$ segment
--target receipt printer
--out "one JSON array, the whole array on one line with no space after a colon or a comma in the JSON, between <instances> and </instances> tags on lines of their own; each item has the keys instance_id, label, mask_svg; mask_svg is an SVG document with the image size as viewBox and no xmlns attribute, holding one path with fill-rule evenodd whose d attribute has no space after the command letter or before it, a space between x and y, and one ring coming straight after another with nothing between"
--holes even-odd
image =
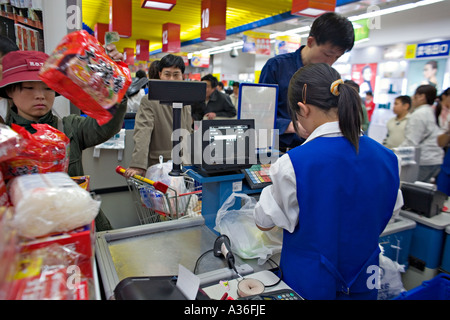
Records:
<instances>
[{"instance_id":1,"label":"receipt printer","mask_svg":"<svg viewBox=\"0 0 450 320\"><path fill-rule=\"evenodd\" d=\"M424 216L430 218L441 212L445 201L447 200L447 195L442 192L437 190L435 185L432 185L424 183L413 183L403 182L401 186L401 190L403 195L404 205L402 209L412 211Z\"/></svg>"}]
</instances>

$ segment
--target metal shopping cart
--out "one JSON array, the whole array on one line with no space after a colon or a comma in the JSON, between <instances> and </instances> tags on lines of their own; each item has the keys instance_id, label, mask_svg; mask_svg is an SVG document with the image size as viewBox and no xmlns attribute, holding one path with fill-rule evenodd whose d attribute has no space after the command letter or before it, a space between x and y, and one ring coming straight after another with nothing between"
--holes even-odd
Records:
<instances>
[{"instance_id":1,"label":"metal shopping cart","mask_svg":"<svg viewBox=\"0 0 450 320\"><path fill-rule=\"evenodd\" d=\"M151 180L140 176L136 175L126 179L135 204L137 214L141 224L146 224L197 216L201 214L202 194L202 187L192 178L186 175L180 177L183 181L176 186L176 189L161 182ZM118 166L115 171L122 175L125 171L124 167Z\"/></svg>"}]
</instances>

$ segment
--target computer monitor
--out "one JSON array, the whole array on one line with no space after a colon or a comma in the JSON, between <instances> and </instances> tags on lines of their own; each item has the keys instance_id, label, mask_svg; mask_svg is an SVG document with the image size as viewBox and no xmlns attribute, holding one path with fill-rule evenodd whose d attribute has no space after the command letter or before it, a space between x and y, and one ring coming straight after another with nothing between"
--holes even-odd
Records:
<instances>
[{"instance_id":1,"label":"computer monitor","mask_svg":"<svg viewBox=\"0 0 450 320\"><path fill-rule=\"evenodd\" d=\"M195 131L191 138L191 143L192 147L191 154L192 163L202 175L208 175L236 171L251 167L252 164L256 163L255 142L255 121L252 119L226 119L222 120L202 120L199 129Z\"/></svg>"},{"instance_id":2,"label":"computer monitor","mask_svg":"<svg viewBox=\"0 0 450 320\"><path fill-rule=\"evenodd\" d=\"M278 100L278 85L266 84L241 83L239 87L238 114L237 119L254 119L255 123L256 139L256 150L258 154L263 153L270 153L277 147L275 142L276 142L275 126Z\"/></svg>"}]
</instances>

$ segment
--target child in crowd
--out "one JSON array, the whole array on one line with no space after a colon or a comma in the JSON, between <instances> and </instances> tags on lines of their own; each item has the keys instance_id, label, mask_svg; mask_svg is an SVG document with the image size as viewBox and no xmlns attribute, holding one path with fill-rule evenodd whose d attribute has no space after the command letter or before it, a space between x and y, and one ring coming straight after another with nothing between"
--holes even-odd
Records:
<instances>
[{"instance_id":1,"label":"child in crowd","mask_svg":"<svg viewBox=\"0 0 450 320\"><path fill-rule=\"evenodd\" d=\"M397 214L403 204L403 200L399 186L399 163L395 153L361 133L361 101L357 91L341 79L339 73L327 64L321 63L301 67L290 80L288 95L293 124L299 123L310 135L302 145L289 151L272 164L270 171L273 184L263 190L254 211L255 222L261 230L271 230L275 225L284 229L280 266L283 273L283 280L298 293L307 299L377 299L376 274L372 268L379 265L379 238L393 214Z\"/></svg>"},{"instance_id":2,"label":"child in crowd","mask_svg":"<svg viewBox=\"0 0 450 320\"><path fill-rule=\"evenodd\" d=\"M383 145L390 149L398 147L405 139L405 129L409 116L409 111L411 107L411 97L404 95L395 98L394 103L393 111L396 115L387 122L387 135L383 142Z\"/></svg>"},{"instance_id":3,"label":"child in crowd","mask_svg":"<svg viewBox=\"0 0 450 320\"><path fill-rule=\"evenodd\" d=\"M39 77L39 68L48 58L47 53L36 51L13 51L3 56L3 78L0 82L0 96L12 100L12 106L5 121L8 126L14 123L23 127L32 134L37 131L30 125L38 123L49 125L63 132L70 139L68 176L83 176L84 172L82 164L82 150L103 143L119 132L123 125L124 116L126 111L126 100L122 101L113 117L107 124L100 126L95 119L72 114L60 119L52 113L52 109L56 93L45 84ZM96 218L96 225L97 231L112 229L107 217L100 211ZM123 56L117 50L114 45L108 45L109 55L116 60L121 60Z\"/></svg>"}]
</instances>

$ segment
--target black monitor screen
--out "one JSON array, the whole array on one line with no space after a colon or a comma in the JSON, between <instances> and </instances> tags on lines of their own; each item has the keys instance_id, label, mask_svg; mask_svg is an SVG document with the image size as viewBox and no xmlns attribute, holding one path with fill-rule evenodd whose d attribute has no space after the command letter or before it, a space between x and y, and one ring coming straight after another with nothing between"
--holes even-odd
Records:
<instances>
[{"instance_id":1,"label":"black monitor screen","mask_svg":"<svg viewBox=\"0 0 450 320\"><path fill-rule=\"evenodd\" d=\"M202 120L200 129L194 134L197 143L201 138L202 144L196 143L197 148L201 145L201 150L194 150L194 165L209 173L232 171L250 167L256 160L254 120L243 120L231 119L229 120Z\"/></svg>"}]
</instances>

